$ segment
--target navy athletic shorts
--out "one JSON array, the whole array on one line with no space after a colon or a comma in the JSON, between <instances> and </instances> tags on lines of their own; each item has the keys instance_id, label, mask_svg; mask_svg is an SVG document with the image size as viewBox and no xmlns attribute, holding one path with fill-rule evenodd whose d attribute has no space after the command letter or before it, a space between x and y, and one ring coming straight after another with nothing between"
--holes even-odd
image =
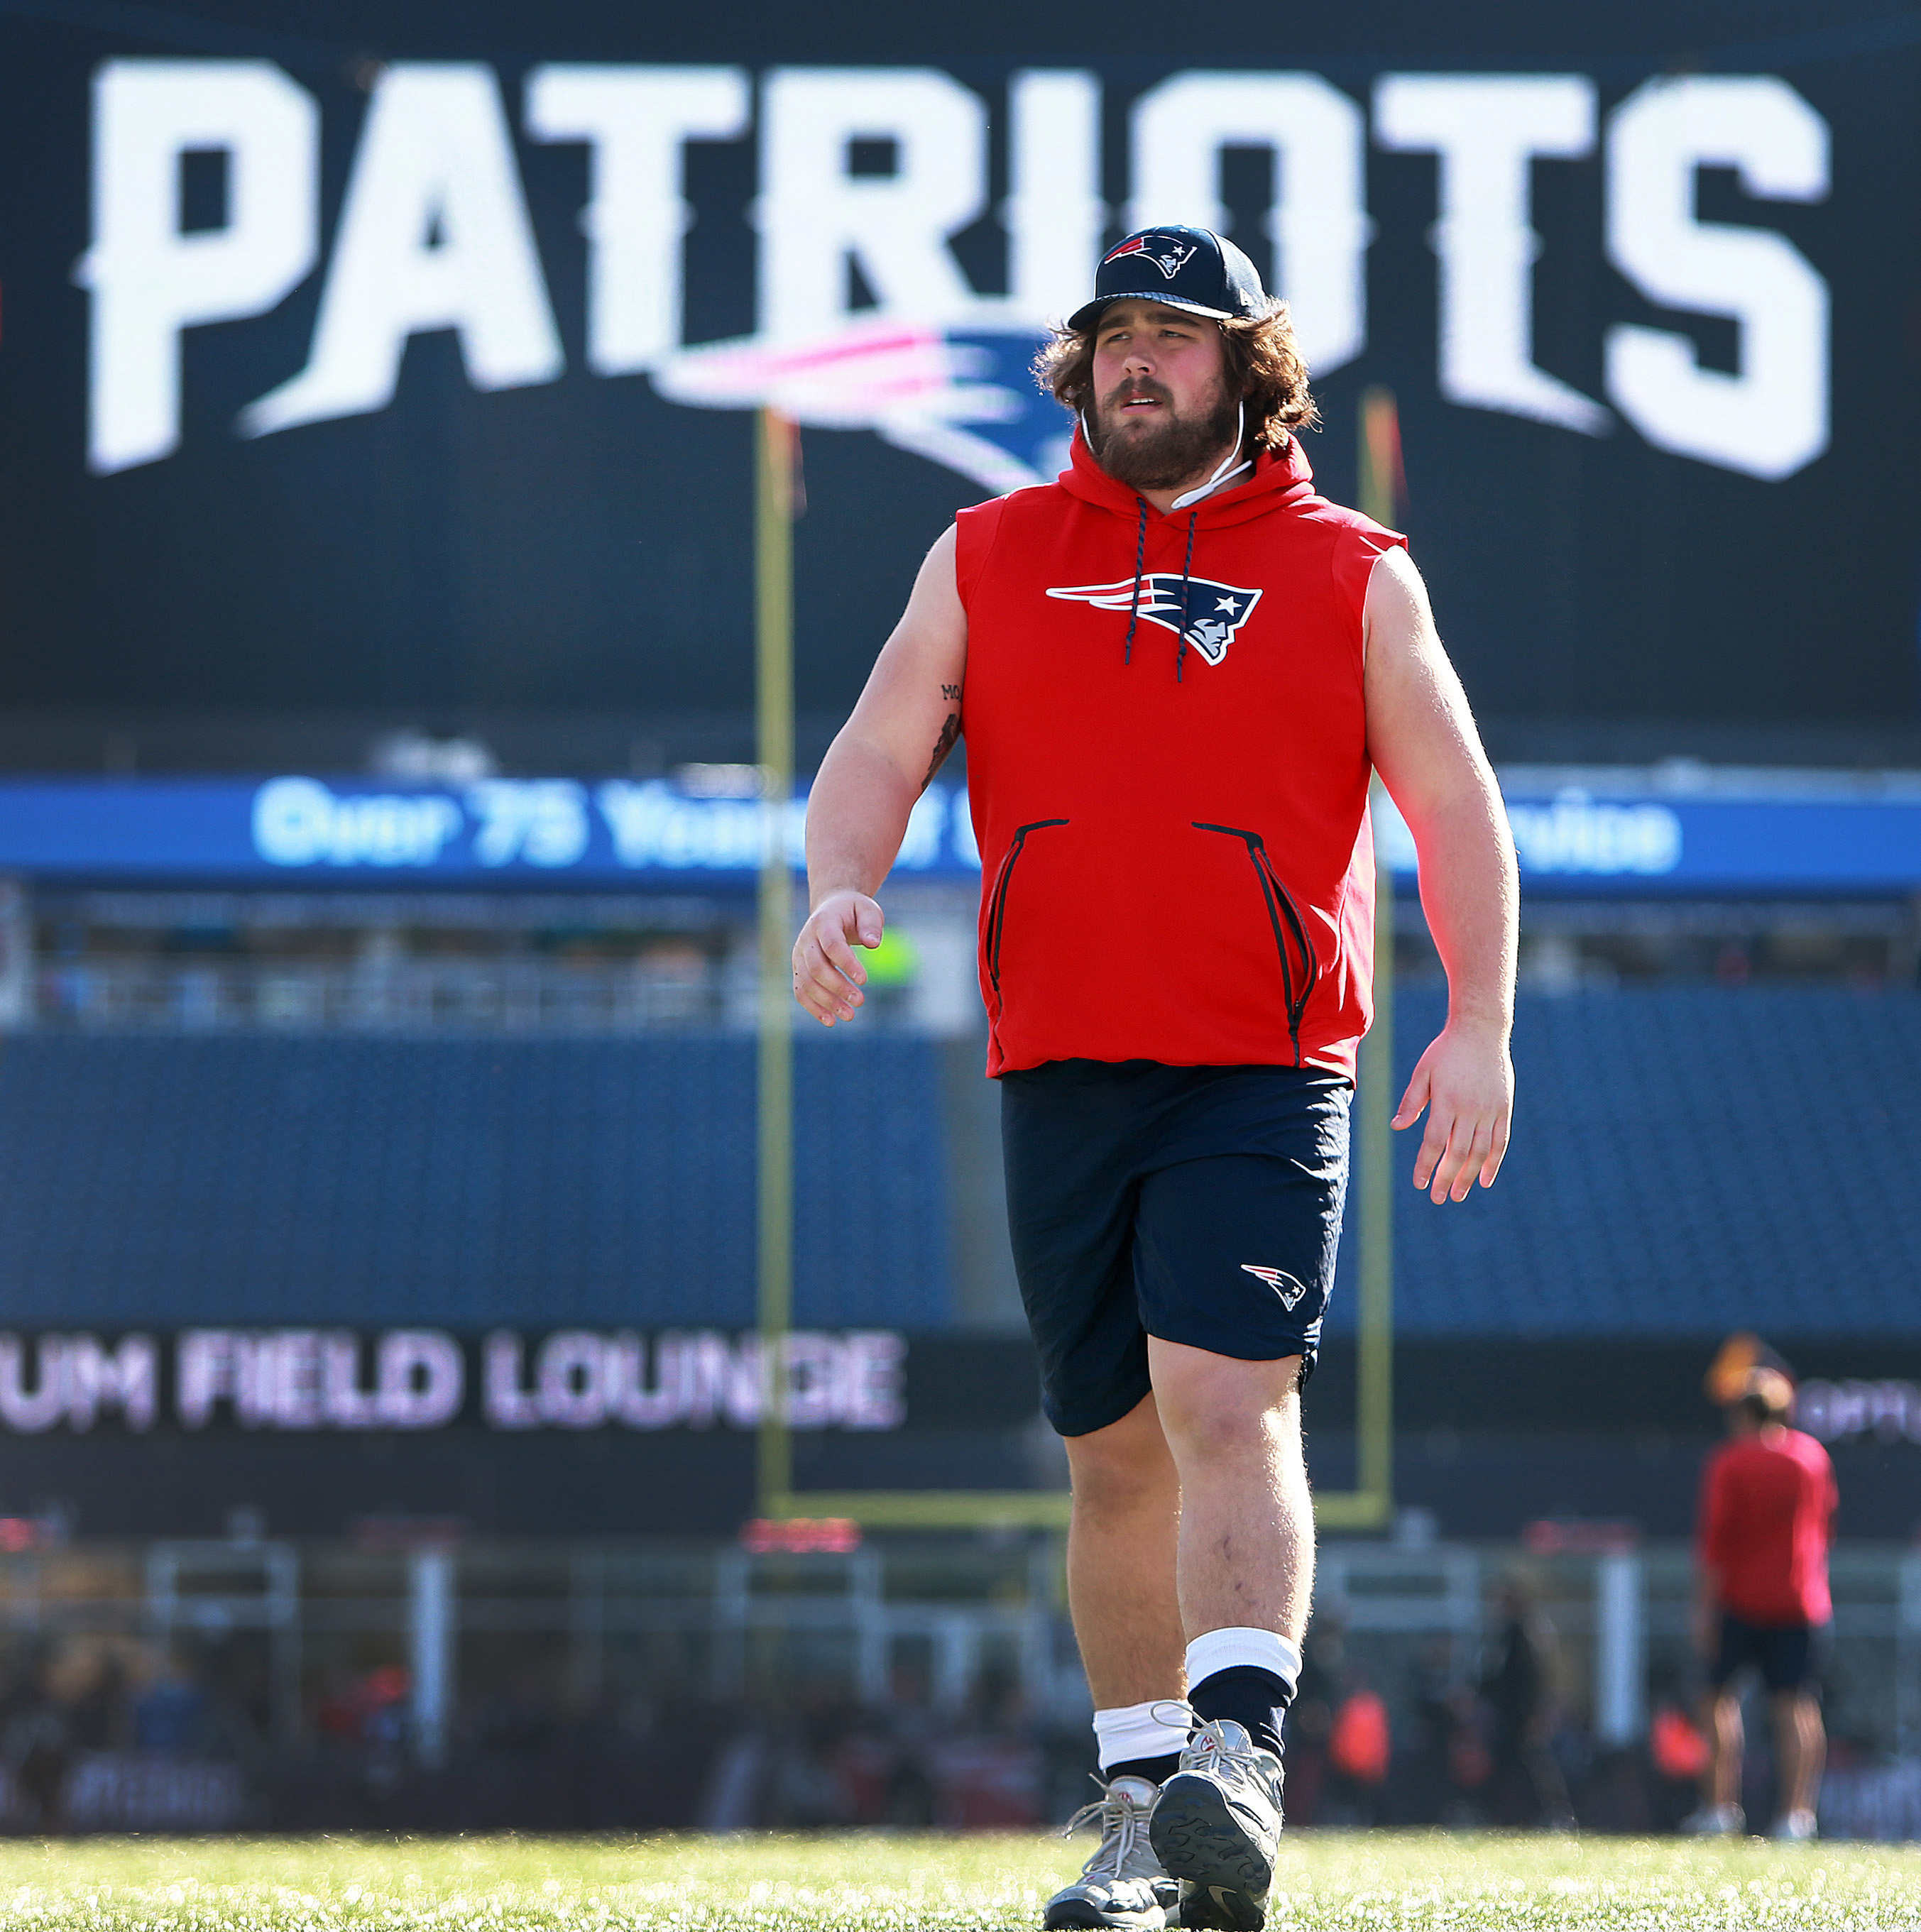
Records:
<instances>
[{"instance_id":1,"label":"navy athletic shorts","mask_svg":"<svg viewBox=\"0 0 1921 1932\"><path fill-rule=\"evenodd\" d=\"M1718 1691L1746 1666L1754 1667L1769 1694L1817 1690L1820 1663L1824 1650L1828 1626L1765 1627L1754 1624L1725 1610L1721 1614L1718 1651L1709 1677L1711 1686Z\"/></svg>"},{"instance_id":2,"label":"navy athletic shorts","mask_svg":"<svg viewBox=\"0 0 1921 1932\"><path fill-rule=\"evenodd\" d=\"M1332 1282L1348 1168L1350 1082L1326 1070L1266 1066L1201 1067L1074 1060L1006 1073L1000 1078L1010 1234L1022 1298L1040 1353L1045 1413L1061 1436L1082 1436L1121 1420L1148 1394L1148 1336L1250 1361L1301 1356L1303 1377L1312 1371Z\"/></svg>"}]
</instances>

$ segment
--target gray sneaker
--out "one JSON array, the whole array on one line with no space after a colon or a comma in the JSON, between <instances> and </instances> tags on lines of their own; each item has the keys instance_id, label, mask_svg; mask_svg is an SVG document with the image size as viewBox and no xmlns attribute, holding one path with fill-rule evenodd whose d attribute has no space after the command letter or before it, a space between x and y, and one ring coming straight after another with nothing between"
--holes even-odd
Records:
<instances>
[{"instance_id":1,"label":"gray sneaker","mask_svg":"<svg viewBox=\"0 0 1921 1932\"><path fill-rule=\"evenodd\" d=\"M1682 1834L1693 1836L1740 1836L1746 1832L1745 1812L1738 1804L1706 1804L1698 1808L1682 1820L1676 1829Z\"/></svg>"},{"instance_id":2,"label":"gray sneaker","mask_svg":"<svg viewBox=\"0 0 1921 1932\"><path fill-rule=\"evenodd\" d=\"M1085 1865L1081 1877L1054 1895L1046 1908L1043 1924L1048 1928L1127 1928L1128 1932L1160 1932L1176 1900L1176 1887L1162 1870L1148 1840L1148 1822L1157 1799L1157 1787L1145 1778L1118 1777L1103 1788L1103 1796L1078 1812L1065 1828L1069 1832L1097 1822L1103 1832L1099 1846Z\"/></svg>"},{"instance_id":3,"label":"gray sneaker","mask_svg":"<svg viewBox=\"0 0 1921 1932\"><path fill-rule=\"evenodd\" d=\"M1179 1924L1185 1928L1213 1928L1213 1932L1259 1932L1264 1924L1282 1827L1282 1766L1274 1754L1255 1746L1245 1728L1230 1720L1202 1724L1181 1755L1179 1769L1163 1786L1150 1822L1150 1840L1164 1870L1179 1882Z\"/></svg>"}]
</instances>

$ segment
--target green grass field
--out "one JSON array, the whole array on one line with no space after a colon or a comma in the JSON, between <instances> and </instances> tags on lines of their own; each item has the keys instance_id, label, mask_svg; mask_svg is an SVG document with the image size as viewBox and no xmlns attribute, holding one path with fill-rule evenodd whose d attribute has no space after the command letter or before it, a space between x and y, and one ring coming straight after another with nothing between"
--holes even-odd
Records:
<instances>
[{"instance_id":1,"label":"green grass field","mask_svg":"<svg viewBox=\"0 0 1921 1932\"><path fill-rule=\"evenodd\" d=\"M380 1928L380 1932L506 1932L536 1928L685 1928L725 1932L1030 1932L1045 1898L1076 1866L1074 1852L1057 1840L1015 1834L946 1838L853 1834L805 1838L655 1838L625 1841L498 1838L443 1840L108 1840L0 1845L0 1922L8 1931L281 1932L281 1928ZM1849 1846L1701 1847L1678 1841L1331 1834L1299 1834L1287 1846L1270 1925L1368 1932L1547 1932L1578 1927L1682 1932L1772 1928L1861 1932L1921 1927L1921 1850Z\"/></svg>"}]
</instances>

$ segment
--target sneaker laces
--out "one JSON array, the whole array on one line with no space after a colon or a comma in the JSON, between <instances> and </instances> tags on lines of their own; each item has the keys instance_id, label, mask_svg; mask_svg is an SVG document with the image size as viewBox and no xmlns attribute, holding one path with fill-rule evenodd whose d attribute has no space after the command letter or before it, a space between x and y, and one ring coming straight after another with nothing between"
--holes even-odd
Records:
<instances>
[{"instance_id":1,"label":"sneaker laces","mask_svg":"<svg viewBox=\"0 0 1921 1932\"><path fill-rule=\"evenodd\" d=\"M1089 1825L1098 1823L1103 1832L1102 1840L1083 1867L1083 1877L1119 1878L1129 1875L1125 1867L1137 1846L1145 1844L1148 1810L1127 1793L1118 1792L1110 1785L1100 1785L1102 1796L1081 1808L1066 1822L1060 1834L1066 1838ZM1101 1780L1089 1774L1098 1786Z\"/></svg>"},{"instance_id":2,"label":"sneaker laces","mask_svg":"<svg viewBox=\"0 0 1921 1932\"><path fill-rule=\"evenodd\" d=\"M1211 1759L1217 1766L1232 1762L1223 1753L1223 1739L1218 1720L1203 1720L1192 1706L1183 1699L1157 1701L1151 1712L1155 1720L1168 1725L1187 1724L1190 1736L1181 1754L1182 1769L1197 1768L1202 1760Z\"/></svg>"},{"instance_id":3,"label":"sneaker laces","mask_svg":"<svg viewBox=\"0 0 1921 1932\"><path fill-rule=\"evenodd\" d=\"M1222 1730L1225 1720L1203 1720L1185 1700L1164 1700L1154 1705L1152 1714L1157 1720L1172 1724L1184 1720L1194 1727L1180 1758L1182 1771L1205 1770L1232 1786L1252 1787L1272 1798L1262 1760L1274 1761L1272 1754L1248 1738L1245 1750L1232 1747Z\"/></svg>"}]
</instances>

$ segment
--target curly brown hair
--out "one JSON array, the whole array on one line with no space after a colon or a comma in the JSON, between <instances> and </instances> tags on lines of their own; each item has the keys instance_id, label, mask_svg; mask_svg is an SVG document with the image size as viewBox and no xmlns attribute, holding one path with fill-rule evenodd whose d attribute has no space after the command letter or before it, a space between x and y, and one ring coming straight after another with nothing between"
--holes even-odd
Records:
<instances>
[{"instance_id":1,"label":"curly brown hair","mask_svg":"<svg viewBox=\"0 0 1921 1932\"><path fill-rule=\"evenodd\" d=\"M1259 319L1230 318L1217 322L1224 346L1224 385L1245 404L1247 435L1251 446L1279 451L1294 430L1318 426L1320 416L1308 387L1309 371L1297 344L1287 304L1279 301L1267 316ZM1041 387L1077 415L1094 404L1092 370L1097 324L1081 330L1059 327L1034 360L1034 372Z\"/></svg>"}]
</instances>

